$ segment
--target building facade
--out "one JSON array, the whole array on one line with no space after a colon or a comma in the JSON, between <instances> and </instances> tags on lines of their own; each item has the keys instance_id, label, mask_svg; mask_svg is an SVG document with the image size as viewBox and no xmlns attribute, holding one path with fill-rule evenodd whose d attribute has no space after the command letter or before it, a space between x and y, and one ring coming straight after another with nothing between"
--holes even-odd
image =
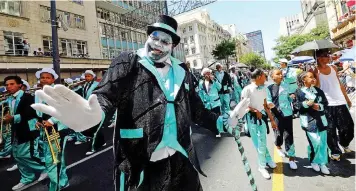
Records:
<instances>
[{"instance_id":1,"label":"building facade","mask_svg":"<svg viewBox=\"0 0 356 191\"><path fill-rule=\"evenodd\" d=\"M331 1L325 0L326 10L328 21L331 37L335 44L345 48L350 48L355 45L355 29L356 25L355 18L355 1L347 0L349 1L337 0Z\"/></svg>"},{"instance_id":2,"label":"building facade","mask_svg":"<svg viewBox=\"0 0 356 191\"><path fill-rule=\"evenodd\" d=\"M265 59L265 52L264 47L263 38L261 30L257 30L259 31L255 31L248 33L245 34L245 35L248 41L247 42L252 49L252 51L258 54Z\"/></svg>"},{"instance_id":3,"label":"building facade","mask_svg":"<svg viewBox=\"0 0 356 191\"><path fill-rule=\"evenodd\" d=\"M181 37L181 41L184 45L185 56L187 62L190 62L191 67L197 70L200 70L205 67L208 67L209 63L213 62L214 60L212 53L216 45L223 41L225 39L231 38L231 34L225 30L221 26L211 19L209 14L206 10L202 9L199 9L192 11L175 16L176 21L177 20L179 28L178 29L178 33Z\"/></svg>"},{"instance_id":4,"label":"building facade","mask_svg":"<svg viewBox=\"0 0 356 191\"><path fill-rule=\"evenodd\" d=\"M324 1L316 0L301 0L302 15L303 15L304 22L304 26L300 29L299 34L304 34L308 33L313 29L320 25L327 25L328 23L326 12L325 3Z\"/></svg>"},{"instance_id":5,"label":"building facade","mask_svg":"<svg viewBox=\"0 0 356 191\"><path fill-rule=\"evenodd\" d=\"M62 28L58 28L58 46L61 64L61 77L66 78L75 75L80 75L85 69L91 69L97 72L97 76L100 77L102 71L108 67L110 63L110 59L118 55L123 51L134 51L143 47L147 38L146 30L146 26L154 22L158 15L165 13L168 10L164 1L109 0L86 1L82 0L56 1L57 14L62 20ZM34 77L34 73L42 67L52 67L51 55L52 49L50 9L50 1L23 1L1 0L0 3L0 82L6 75L18 75L27 80L32 84L37 81ZM178 45L174 52L180 59L184 60L184 50L183 45ZM25 39L30 46L28 57L24 55L23 43ZM67 26L68 30L63 30L63 25Z\"/></svg>"},{"instance_id":6,"label":"building facade","mask_svg":"<svg viewBox=\"0 0 356 191\"><path fill-rule=\"evenodd\" d=\"M301 13L298 14L286 17L281 18L279 24L280 24L279 35L284 36L289 36L295 34L296 34L303 28L304 24L303 14Z\"/></svg>"}]
</instances>

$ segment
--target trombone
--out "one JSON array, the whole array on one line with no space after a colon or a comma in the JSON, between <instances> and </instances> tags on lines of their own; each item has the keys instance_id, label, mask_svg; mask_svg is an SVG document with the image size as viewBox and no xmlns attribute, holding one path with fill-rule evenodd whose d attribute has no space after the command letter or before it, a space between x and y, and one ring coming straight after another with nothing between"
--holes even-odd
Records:
<instances>
[{"instance_id":1,"label":"trombone","mask_svg":"<svg viewBox=\"0 0 356 191\"><path fill-rule=\"evenodd\" d=\"M34 92L43 88L40 87L36 87L38 88L30 88L30 89L25 92L31 94L32 94L36 93Z\"/></svg>"},{"instance_id":2,"label":"trombone","mask_svg":"<svg viewBox=\"0 0 356 191\"><path fill-rule=\"evenodd\" d=\"M73 88L83 84L87 81L86 80L82 80L82 81L77 82L69 85L68 87L69 89L73 89Z\"/></svg>"},{"instance_id":3,"label":"trombone","mask_svg":"<svg viewBox=\"0 0 356 191\"><path fill-rule=\"evenodd\" d=\"M60 136L59 132L56 131L53 125L51 127L50 133L48 129L42 124L38 123L37 122L36 127L39 131L41 127L42 128L43 128L46 135L47 141L49 145L49 146L53 161L53 164L56 164L60 162L57 157L58 155L61 151L61 147L59 142ZM55 148L54 148L53 143L55 146ZM56 151L55 149L56 148Z\"/></svg>"},{"instance_id":4,"label":"trombone","mask_svg":"<svg viewBox=\"0 0 356 191\"><path fill-rule=\"evenodd\" d=\"M4 134L8 133L9 131L9 124L4 124L4 120L5 116L9 111L9 108L6 103L1 103L1 111L0 128L0 144L1 146L4 142L4 137L3 139ZM3 131L4 127L5 125L5 131Z\"/></svg>"}]
</instances>

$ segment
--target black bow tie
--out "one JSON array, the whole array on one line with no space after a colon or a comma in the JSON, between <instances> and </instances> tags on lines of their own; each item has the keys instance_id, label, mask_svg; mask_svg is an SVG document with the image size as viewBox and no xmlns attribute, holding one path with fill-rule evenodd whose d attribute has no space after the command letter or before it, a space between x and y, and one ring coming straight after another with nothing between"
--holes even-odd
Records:
<instances>
[{"instance_id":1,"label":"black bow tie","mask_svg":"<svg viewBox=\"0 0 356 191\"><path fill-rule=\"evenodd\" d=\"M163 63L154 63L154 66L157 68L164 68L165 66L165 64Z\"/></svg>"}]
</instances>

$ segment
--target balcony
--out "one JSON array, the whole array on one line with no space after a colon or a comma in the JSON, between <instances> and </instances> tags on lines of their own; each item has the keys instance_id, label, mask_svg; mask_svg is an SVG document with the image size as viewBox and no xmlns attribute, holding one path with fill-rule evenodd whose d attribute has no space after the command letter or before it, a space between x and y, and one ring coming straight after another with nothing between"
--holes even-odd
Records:
<instances>
[{"instance_id":1,"label":"balcony","mask_svg":"<svg viewBox=\"0 0 356 191\"><path fill-rule=\"evenodd\" d=\"M332 31L331 36L332 40L338 40L344 37L351 35L353 35L355 31L356 24L355 19L355 15L352 15L342 21L339 25L330 31Z\"/></svg>"},{"instance_id":2,"label":"balcony","mask_svg":"<svg viewBox=\"0 0 356 191\"><path fill-rule=\"evenodd\" d=\"M52 57L47 57L25 56L20 56L0 55L0 73L7 73L15 71L31 71L40 69L46 67L52 67ZM106 59L101 59L79 58L60 58L60 63L61 71L82 71L87 69L91 69L99 71L100 70L104 70L108 68L111 62L110 60Z\"/></svg>"}]
</instances>

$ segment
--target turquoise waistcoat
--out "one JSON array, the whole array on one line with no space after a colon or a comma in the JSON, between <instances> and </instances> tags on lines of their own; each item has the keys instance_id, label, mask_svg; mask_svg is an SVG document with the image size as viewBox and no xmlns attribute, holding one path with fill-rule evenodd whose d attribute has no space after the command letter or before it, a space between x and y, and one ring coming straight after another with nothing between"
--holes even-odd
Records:
<instances>
[{"instance_id":1,"label":"turquoise waistcoat","mask_svg":"<svg viewBox=\"0 0 356 191\"><path fill-rule=\"evenodd\" d=\"M169 147L179 152L188 158L188 155L184 148L179 144L177 137L177 125L175 111L174 101L177 93L181 86L185 76L185 70L179 66L180 61L172 57L170 58L172 65L168 73L165 77L162 77L154 66L152 61L148 58L144 56L141 56L142 59L139 62L145 67L154 75L158 82L160 87L162 90L168 102L166 107L166 111L165 115L164 124L163 136L161 141L158 145L155 150L156 151L165 147ZM189 88L188 84L185 84L185 88ZM140 53L138 50L138 56Z\"/></svg>"},{"instance_id":2,"label":"turquoise waistcoat","mask_svg":"<svg viewBox=\"0 0 356 191\"><path fill-rule=\"evenodd\" d=\"M210 88L208 92L205 91L205 82L204 80L200 80L199 85L199 95L205 106L205 108L209 109L209 110L222 105L221 104L220 98L218 93L221 88L221 84L219 82L215 81L214 80L212 84L209 84Z\"/></svg>"}]
</instances>

